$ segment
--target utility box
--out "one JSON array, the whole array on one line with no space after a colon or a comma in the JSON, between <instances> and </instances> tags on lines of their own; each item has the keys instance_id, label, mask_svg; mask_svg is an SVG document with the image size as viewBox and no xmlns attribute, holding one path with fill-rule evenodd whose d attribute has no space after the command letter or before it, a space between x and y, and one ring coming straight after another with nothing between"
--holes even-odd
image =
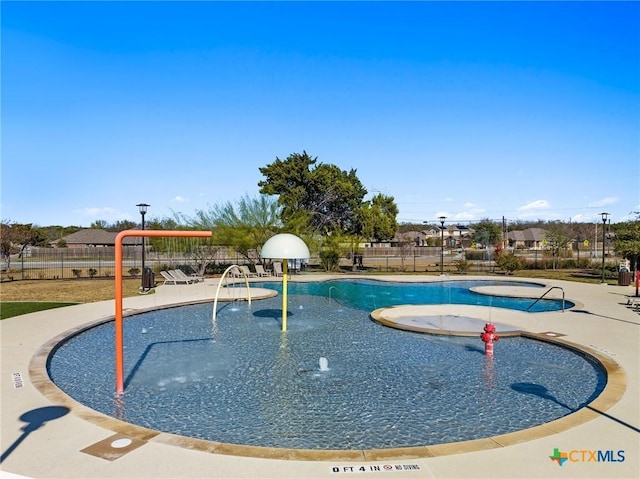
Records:
<instances>
[{"instance_id":1,"label":"utility box","mask_svg":"<svg viewBox=\"0 0 640 479\"><path fill-rule=\"evenodd\" d=\"M151 289L155 287L155 279L154 274L151 268L146 267L143 272L142 281L142 286L144 290Z\"/></svg>"}]
</instances>

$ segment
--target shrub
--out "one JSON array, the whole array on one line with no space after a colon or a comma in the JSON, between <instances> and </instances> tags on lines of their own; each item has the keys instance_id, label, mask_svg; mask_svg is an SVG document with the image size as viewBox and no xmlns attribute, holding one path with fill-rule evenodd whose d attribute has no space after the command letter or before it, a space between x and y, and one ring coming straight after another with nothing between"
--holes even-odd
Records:
<instances>
[{"instance_id":1,"label":"shrub","mask_svg":"<svg viewBox=\"0 0 640 479\"><path fill-rule=\"evenodd\" d=\"M128 273L132 276L135 276L139 274L140 273L140 269L136 267L135 267L128 269Z\"/></svg>"},{"instance_id":2,"label":"shrub","mask_svg":"<svg viewBox=\"0 0 640 479\"><path fill-rule=\"evenodd\" d=\"M72 273L76 278L80 278L82 274L82 270L80 269L72 269Z\"/></svg>"},{"instance_id":3,"label":"shrub","mask_svg":"<svg viewBox=\"0 0 640 479\"><path fill-rule=\"evenodd\" d=\"M334 249L322 249L319 254L320 258L320 262L323 268L328 272L333 271L338 267L340 257L339 252Z\"/></svg>"},{"instance_id":4,"label":"shrub","mask_svg":"<svg viewBox=\"0 0 640 479\"><path fill-rule=\"evenodd\" d=\"M466 260L459 260L455 262L455 266L458 272L465 274L467 273L470 267L470 262L465 259Z\"/></svg>"},{"instance_id":5,"label":"shrub","mask_svg":"<svg viewBox=\"0 0 640 479\"><path fill-rule=\"evenodd\" d=\"M472 261L485 260L488 258L488 254L486 249L466 249L465 251L465 255L466 259Z\"/></svg>"},{"instance_id":6,"label":"shrub","mask_svg":"<svg viewBox=\"0 0 640 479\"><path fill-rule=\"evenodd\" d=\"M90 278L94 278L97 275L98 271L94 268L89 268L88 271L88 275Z\"/></svg>"},{"instance_id":7,"label":"shrub","mask_svg":"<svg viewBox=\"0 0 640 479\"><path fill-rule=\"evenodd\" d=\"M523 268L523 261L512 253L501 253L496 259L496 263L500 268L504 270L509 274L515 271Z\"/></svg>"}]
</instances>

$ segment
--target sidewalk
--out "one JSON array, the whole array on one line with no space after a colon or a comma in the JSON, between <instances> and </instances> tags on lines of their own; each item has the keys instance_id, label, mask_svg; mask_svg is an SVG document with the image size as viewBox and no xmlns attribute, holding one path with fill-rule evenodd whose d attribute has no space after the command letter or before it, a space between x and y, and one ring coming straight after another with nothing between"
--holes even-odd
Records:
<instances>
[{"instance_id":1,"label":"sidewalk","mask_svg":"<svg viewBox=\"0 0 640 479\"><path fill-rule=\"evenodd\" d=\"M131 427L128 434L109 428L114 422L99 415L84 419L91 413L78 407L68 411L60 407L65 401L52 401L33 385L42 379L43 371L31 370L34 355L44 344L64 332L90 322L114 316L114 301L85 304L26 315L1 321L2 396L1 419L2 478L8 473L34 478L278 478L381 477L450 478L640 478L640 353L640 315L626 306L626 295L633 294L632 288L556 281L547 281L548 285L561 287L567 299L576 303L576 307L563 313L510 314L507 310L491 309L491 318L502 325L534 333L554 332L567 341L591 349L623 369L621 386L616 386L620 400L600 408L576 413L576 425L557 432L543 427L523 431L505 441L497 438L424 448L423 453L381 460L374 451L361 451L362 460L320 454L323 460L293 460L227 455L223 445L187 440L174 436ZM124 299L125 313L173 304L212 300L218 283L209 280L195 285L170 285L158 287L156 293ZM411 316L440 314L444 317L467 316L466 306L442 305L435 313L433 306L410 311ZM386 276L393 281L441 281L438 277ZM562 466L550 459L556 451L568 455ZM294 276L290 280L323 279L328 276ZM272 293L252 287L252 298Z\"/></svg>"}]
</instances>

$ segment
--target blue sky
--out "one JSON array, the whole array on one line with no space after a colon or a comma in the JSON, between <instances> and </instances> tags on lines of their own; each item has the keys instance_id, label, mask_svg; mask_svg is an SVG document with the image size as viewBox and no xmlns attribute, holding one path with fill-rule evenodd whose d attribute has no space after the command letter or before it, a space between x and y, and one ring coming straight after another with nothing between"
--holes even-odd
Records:
<instances>
[{"instance_id":1,"label":"blue sky","mask_svg":"<svg viewBox=\"0 0 640 479\"><path fill-rule=\"evenodd\" d=\"M401 222L434 221L443 214L451 223L486 219L599 221L601 211L611 212L613 222L623 221L640 206L640 2L470 2L257 2L1 2L2 39L2 220L40 224L89 226L93 221L140 220L136 203L150 203L148 218L170 216L172 211L190 214L213 205L258 195L259 167L302 150L344 170L354 168L370 195L380 192L395 197Z\"/></svg>"}]
</instances>

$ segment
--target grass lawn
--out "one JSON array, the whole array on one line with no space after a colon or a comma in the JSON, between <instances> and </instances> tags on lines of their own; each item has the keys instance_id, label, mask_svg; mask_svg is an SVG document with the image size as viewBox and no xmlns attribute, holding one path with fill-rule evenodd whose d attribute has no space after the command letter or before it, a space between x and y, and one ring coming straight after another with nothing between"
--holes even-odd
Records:
<instances>
[{"instance_id":1,"label":"grass lawn","mask_svg":"<svg viewBox=\"0 0 640 479\"><path fill-rule=\"evenodd\" d=\"M56 302L2 302L0 305L0 320L16 316L30 313L45 310L73 305L78 303Z\"/></svg>"},{"instance_id":2,"label":"grass lawn","mask_svg":"<svg viewBox=\"0 0 640 479\"><path fill-rule=\"evenodd\" d=\"M89 279L82 279L78 280L71 279L67 280L41 280L7 281L0 283L0 318L3 319L22 314L75 304L111 300L115 298L115 280ZM123 293L125 297L137 295L141 284L141 279L123 279Z\"/></svg>"}]
</instances>

